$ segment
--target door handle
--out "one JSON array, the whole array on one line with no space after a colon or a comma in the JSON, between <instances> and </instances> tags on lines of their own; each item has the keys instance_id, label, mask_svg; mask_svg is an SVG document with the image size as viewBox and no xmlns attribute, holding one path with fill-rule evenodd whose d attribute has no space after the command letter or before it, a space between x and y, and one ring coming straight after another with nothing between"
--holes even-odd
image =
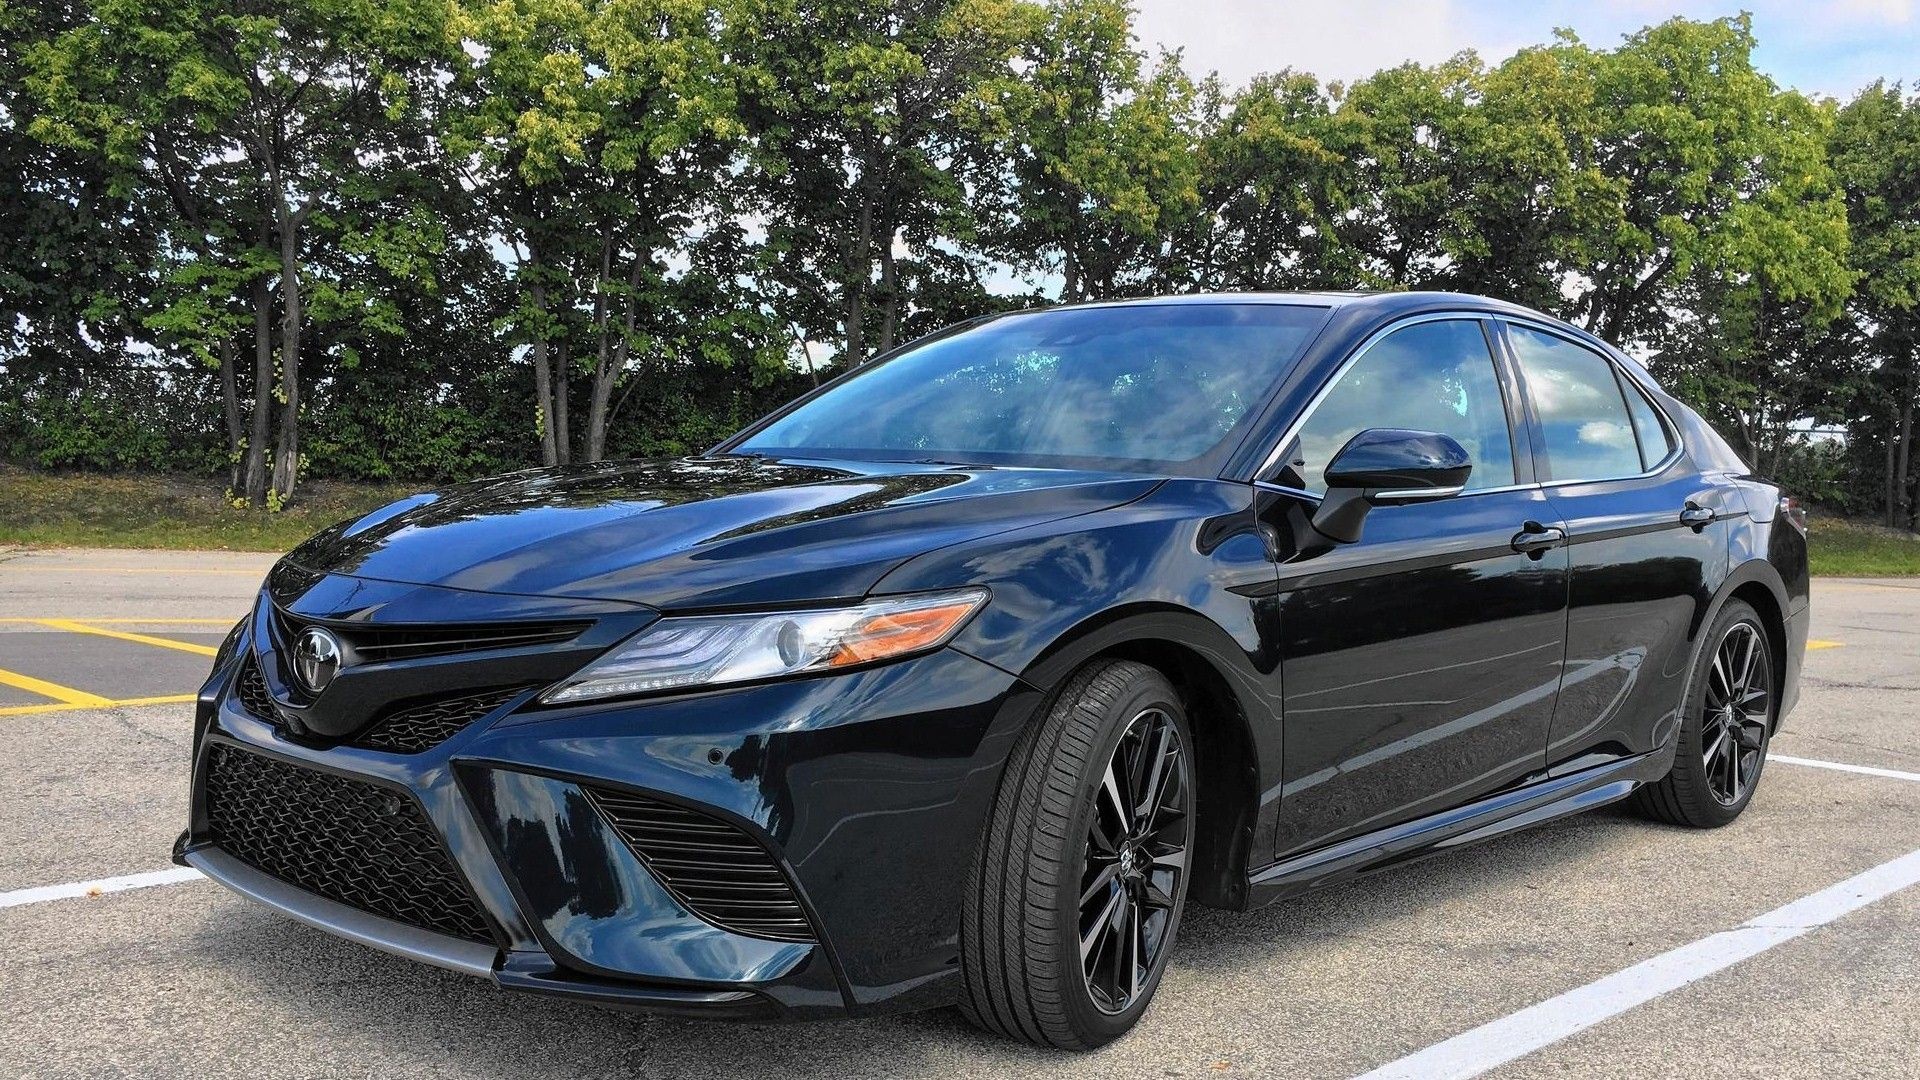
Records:
<instances>
[{"instance_id":1,"label":"door handle","mask_svg":"<svg viewBox=\"0 0 1920 1080\"><path fill-rule=\"evenodd\" d=\"M1681 523L1691 527L1698 531L1715 520L1715 513L1712 509L1698 506L1690 503L1680 512L1679 519Z\"/></svg>"},{"instance_id":2,"label":"door handle","mask_svg":"<svg viewBox=\"0 0 1920 1080\"><path fill-rule=\"evenodd\" d=\"M1553 526L1546 526L1536 521L1528 520L1520 531L1513 536L1510 545L1514 551L1527 554L1537 559L1546 551L1564 545L1568 539L1564 529Z\"/></svg>"}]
</instances>

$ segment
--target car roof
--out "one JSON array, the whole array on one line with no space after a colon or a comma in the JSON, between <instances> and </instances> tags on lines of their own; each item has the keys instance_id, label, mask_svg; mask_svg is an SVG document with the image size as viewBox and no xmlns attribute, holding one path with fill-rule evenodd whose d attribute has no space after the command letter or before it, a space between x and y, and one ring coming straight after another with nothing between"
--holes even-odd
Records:
<instances>
[{"instance_id":1,"label":"car roof","mask_svg":"<svg viewBox=\"0 0 1920 1080\"><path fill-rule=\"evenodd\" d=\"M1377 309L1386 313L1443 306L1517 314L1557 322L1561 321L1541 312L1505 301L1473 294L1438 291L1326 290L1319 291L1275 292L1267 291L1173 294L1084 302L1066 306L1086 308L1153 305L1265 304Z\"/></svg>"},{"instance_id":2,"label":"car roof","mask_svg":"<svg viewBox=\"0 0 1920 1080\"><path fill-rule=\"evenodd\" d=\"M1038 312L1068 308L1080 309L1135 306L1261 304L1323 307L1370 323L1420 313L1455 311L1513 316L1548 324L1638 368L1643 364L1582 328L1538 310L1504 300L1468 293L1435 291L1329 290L1288 292L1218 292L1164 295L1097 301L1024 310Z\"/></svg>"}]
</instances>

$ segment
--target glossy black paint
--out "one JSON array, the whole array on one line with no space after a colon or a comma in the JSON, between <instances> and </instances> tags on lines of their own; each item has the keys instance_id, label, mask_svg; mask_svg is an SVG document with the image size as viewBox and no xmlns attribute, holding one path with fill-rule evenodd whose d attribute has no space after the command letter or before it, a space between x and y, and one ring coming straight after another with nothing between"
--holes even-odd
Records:
<instances>
[{"instance_id":1,"label":"glossy black paint","mask_svg":"<svg viewBox=\"0 0 1920 1080\"><path fill-rule=\"evenodd\" d=\"M1236 908L1615 799L1665 771L1685 674L1717 609L1736 593L1772 623L1784 706L1793 704L1808 618L1804 536L1777 509L1780 490L1748 471L1708 427L1605 344L1522 308L1449 293L1252 298L1325 307L1326 325L1215 476L725 456L536 470L416 497L317 534L274 569L234 651L220 660L199 697L194 760L218 739L403 789L419 801L498 932L488 972L502 986L646 1009L747 1017L836 1015L946 1004L955 992L961 896L1008 750L1055 685L1095 655L1125 655L1161 667L1189 702L1198 806L1191 888L1201 901ZM1554 328L1611 358L1669 414L1682 448L1651 475L1585 484L1552 483L1504 352L1495 355L1515 423L1518 484L1370 510L1358 540L1331 544L1310 526L1321 499L1271 482L1274 445L1355 350L1397 321L1439 315L1481 320L1494 343L1507 319ZM945 649L836 675L554 708L539 705L537 692L664 614L793 606L976 584L992 598ZM614 836L580 789L586 781L694 808L758 839L794 883L819 944L765 940L724 931L683 908ZM288 624L354 629L553 622L589 624L564 643L345 666L322 694L308 698L287 676ZM526 688L493 713L427 752L401 756L345 744L385 706L485 687ZM358 939L441 963L408 935L224 870L196 787L195 809L177 853L252 896ZM232 691L242 664L259 663L283 722L248 715ZM1150 303L1249 303L1245 296Z\"/></svg>"},{"instance_id":2,"label":"glossy black paint","mask_svg":"<svg viewBox=\"0 0 1920 1080\"><path fill-rule=\"evenodd\" d=\"M1472 469L1467 452L1451 437L1440 433L1374 428L1357 433L1335 456L1326 469L1326 481L1330 488L1373 489L1444 489L1464 486Z\"/></svg>"}]
</instances>

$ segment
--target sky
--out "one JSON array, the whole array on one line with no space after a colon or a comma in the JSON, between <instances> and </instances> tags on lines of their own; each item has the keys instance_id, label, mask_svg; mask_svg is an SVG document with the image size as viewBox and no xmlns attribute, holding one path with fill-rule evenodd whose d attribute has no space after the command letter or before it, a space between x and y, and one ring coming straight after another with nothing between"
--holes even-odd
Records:
<instances>
[{"instance_id":1,"label":"sky","mask_svg":"<svg viewBox=\"0 0 1920 1080\"><path fill-rule=\"evenodd\" d=\"M1626 34L1677 15L1703 20L1751 10L1758 43L1755 63L1778 82L1810 94L1846 98L1878 77L1920 85L1920 0L1749 0L1711 4L1672 0L1478 0L1137 0L1136 32L1143 47L1183 48L1189 71L1217 71L1232 85L1260 73L1290 67L1345 82L1409 60L1432 64L1469 47L1493 64L1521 47L1548 41L1555 27L1571 28L1589 45L1612 47Z\"/></svg>"}]
</instances>

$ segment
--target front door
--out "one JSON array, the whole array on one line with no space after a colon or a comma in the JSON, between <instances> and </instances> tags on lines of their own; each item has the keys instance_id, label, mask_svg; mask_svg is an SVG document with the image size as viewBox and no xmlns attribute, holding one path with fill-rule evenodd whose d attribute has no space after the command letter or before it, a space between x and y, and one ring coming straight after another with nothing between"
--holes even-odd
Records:
<instances>
[{"instance_id":1,"label":"front door","mask_svg":"<svg viewBox=\"0 0 1920 1080\"><path fill-rule=\"evenodd\" d=\"M1568 579L1567 549L1550 542L1561 523L1546 494L1534 485L1531 451L1516 390L1493 360L1486 325L1473 317L1415 321L1372 341L1334 379L1287 438L1280 471L1263 483L1266 518L1286 546L1290 531L1324 494L1322 475L1331 455L1360 429L1390 427L1445 432L1467 449L1474 465L1465 492L1449 499L1372 510L1358 543L1286 557L1279 567L1284 759L1277 858L1457 806L1541 772L1563 659Z\"/></svg>"}]
</instances>

